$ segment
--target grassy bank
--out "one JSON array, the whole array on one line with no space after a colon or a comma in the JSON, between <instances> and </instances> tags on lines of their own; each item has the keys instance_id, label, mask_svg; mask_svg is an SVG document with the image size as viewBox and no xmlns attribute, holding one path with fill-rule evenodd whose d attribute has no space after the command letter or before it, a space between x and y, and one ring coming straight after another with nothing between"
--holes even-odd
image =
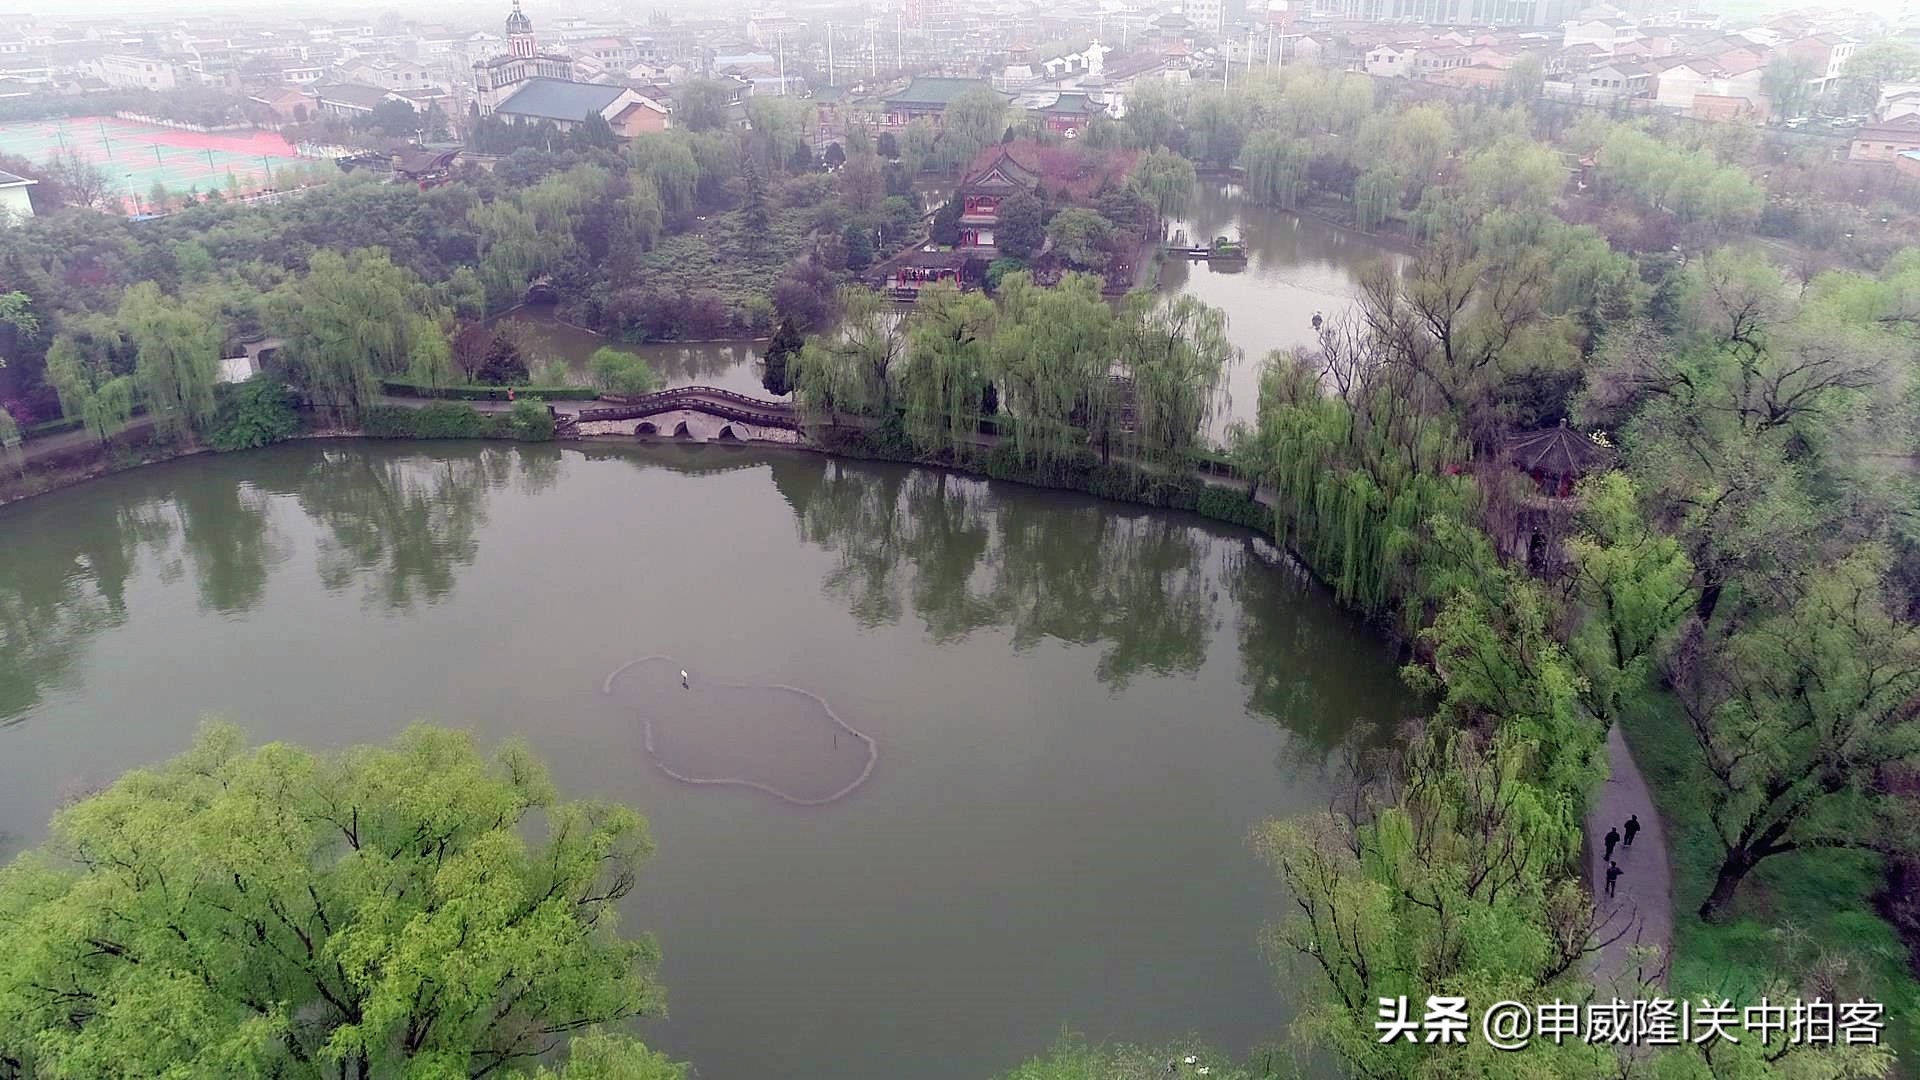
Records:
<instances>
[{"instance_id":1,"label":"grassy bank","mask_svg":"<svg viewBox=\"0 0 1920 1080\"><path fill-rule=\"evenodd\" d=\"M1842 999L1879 1001L1887 1006L1887 1036L1901 1055L1904 1076L1919 1075L1910 1064L1920 1052L1920 984L1909 965L1909 954L1892 925L1877 914L1873 896L1884 885L1879 856L1828 848L1797 852L1762 862L1742 887L1728 922L1708 925L1697 912L1712 887L1722 848L1710 819L1706 797L1714 780L1699 763L1698 751L1677 703L1665 693L1650 693L1626 710L1622 722L1667 828L1674 887L1674 952L1670 984L1675 992L1752 1001L1765 992L1768 973L1783 974L1820 986L1827 971L1835 994Z\"/></svg>"}]
</instances>

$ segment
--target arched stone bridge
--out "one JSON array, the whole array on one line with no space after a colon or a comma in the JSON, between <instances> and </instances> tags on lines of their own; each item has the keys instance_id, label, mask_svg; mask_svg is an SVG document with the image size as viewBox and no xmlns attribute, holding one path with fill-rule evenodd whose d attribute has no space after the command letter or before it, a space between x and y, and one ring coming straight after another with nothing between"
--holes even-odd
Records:
<instances>
[{"instance_id":1,"label":"arched stone bridge","mask_svg":"<svg viewBox=\"0 0 1920 1080\"><path fill-rule=\"evenodd\" d=\"M577 435L606 435L653 436L701 441L752 441L798 443L804 440L793 406L783 402L767 401L710 386L678 387L630 399L620 404L581 409L577 417Z\"/></svg>"}]
</instances>

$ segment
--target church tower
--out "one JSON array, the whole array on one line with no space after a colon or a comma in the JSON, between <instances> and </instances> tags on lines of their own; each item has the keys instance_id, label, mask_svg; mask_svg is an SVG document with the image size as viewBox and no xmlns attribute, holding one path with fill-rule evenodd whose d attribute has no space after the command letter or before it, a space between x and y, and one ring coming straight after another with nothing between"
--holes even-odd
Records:
<instances>
[{"instance_id":1,"label":"church tower","mask_svg":"<svg viewBox=\"0 0 1920 1080\"><path fill-rule=\"evenodd\" d=\"M521 11L520 0L513 0L512 10L506 21L506 34L510 56L529 58L536 54L536 43L531 20Z\"/></svg>"}]
</instances>

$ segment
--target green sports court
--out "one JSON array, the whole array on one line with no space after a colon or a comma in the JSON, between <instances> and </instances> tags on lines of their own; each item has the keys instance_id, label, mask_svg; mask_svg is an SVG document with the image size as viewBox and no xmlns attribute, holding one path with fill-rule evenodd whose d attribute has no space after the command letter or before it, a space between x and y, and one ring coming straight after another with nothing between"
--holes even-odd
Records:
<instances>
[{"instance_id":1,"label":"green sports court","mask_svg":"<svg viewBox=\"0 0 1920 1080\"><path fill-rule=\"evenodd\" d=\"M277 133L262 131L201 133L110 117L89 117L0 124L0 153L17 154L42 163L64 148L103 168L121 191L143 204L156 181L172 191L226 189L230 173L247 192L271 186L270 175L299 157L293 147Z\"/></svg>"}]
</instances>

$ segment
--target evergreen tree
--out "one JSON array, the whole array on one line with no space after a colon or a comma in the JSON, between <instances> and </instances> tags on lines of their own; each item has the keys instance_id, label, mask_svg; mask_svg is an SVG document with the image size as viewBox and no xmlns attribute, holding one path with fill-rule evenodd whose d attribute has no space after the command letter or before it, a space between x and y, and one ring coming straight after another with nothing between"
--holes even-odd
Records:
<instances>
[{"instance_id":1,"label":"evergreen tree","mask_svg":"<svg viewBox=\"0 0 1920 1080\"><path fill-rule=\"evenodd\" d=\"M791 391L792 385L789 379L788 366L791 359L803 346L804 342L792 319L783 319L764 355L763 385L768 392L776 397L785 395Z\"/></svg>"}]
</instances>

